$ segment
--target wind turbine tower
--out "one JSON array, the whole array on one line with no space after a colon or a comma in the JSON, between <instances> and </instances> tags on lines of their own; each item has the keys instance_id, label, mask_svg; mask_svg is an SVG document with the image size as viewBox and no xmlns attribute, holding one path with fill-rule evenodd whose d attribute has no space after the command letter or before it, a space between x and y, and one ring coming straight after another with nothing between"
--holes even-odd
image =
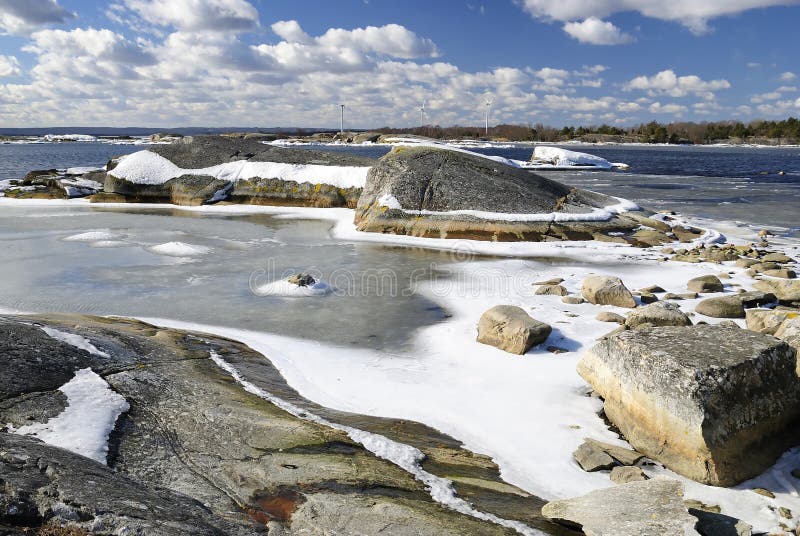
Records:
<instances>
[{"instance_id":1,"label":"wind turbine tower","mask_svg":"<svg viewBox=\"0 0 800 536\"><path fill-rule=\"evenodd\" d=\"M420 126L424 126L425 124L425 100L423 100L420 108L421 118Z\"/></svg>"},{"instance_id":2,"label":"wind turbine tower","mask_svg":"<svg viewBox=\"0 0 800 536\"><path fill-rule=\"evenodd\" d=\"M485 132L486 136L488 136L489 126L489 118L490 108L492 104L492 99L487 97L484 103L484 104L486 108L485 113Z\"/></svg>"},{"instance_id":3,"label":"wind turbine tower","mask_svg":"<svg viewBox=\"0 0 800 536\"><path fill-rule=\"evenodd\" d=\"M346 105L344 104L340 104L341 111L340 126L340 133L344 135L344 112Z\"/></svg>"}]
</instances>

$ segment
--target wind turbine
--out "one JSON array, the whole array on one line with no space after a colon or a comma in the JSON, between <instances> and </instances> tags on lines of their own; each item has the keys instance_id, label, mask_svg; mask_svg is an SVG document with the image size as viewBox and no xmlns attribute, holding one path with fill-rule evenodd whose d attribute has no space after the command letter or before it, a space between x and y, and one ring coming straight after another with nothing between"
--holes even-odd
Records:
<instances>
[{"instance_id":1,"label":"wind turbine","mask_svg":"<svg viewBox=\"0 0 800 536\"><path fill-rule=\"evenodd\" d=\"M489 118L490 108L492 104L492 100L491 97L487 96L484 102L485 108L486 106L485 115L485 132L486 136L488 136L489 126Z\"/></svg>"},{"instance_id":2,"label":"wind turbine","mask_svg":"<svg viewBox=\"0 0 800 536\"><path fill-rule=\"evenodd\" d=\"M425 101L423 98L422 104L420 108L421 118L420 126L424 126L425 124Z\"/></svg>"},{"instance_id":3,"label":"wind turbine","mask_svg":"<svg viewBox=\"0 0 800 536\"><path fill-rule=\"evenodd\" d=\"M341 111L340 128L340 133L344 135L344 112L346 105L344 104L340 104Z\"/></svg>"}]
</instances>

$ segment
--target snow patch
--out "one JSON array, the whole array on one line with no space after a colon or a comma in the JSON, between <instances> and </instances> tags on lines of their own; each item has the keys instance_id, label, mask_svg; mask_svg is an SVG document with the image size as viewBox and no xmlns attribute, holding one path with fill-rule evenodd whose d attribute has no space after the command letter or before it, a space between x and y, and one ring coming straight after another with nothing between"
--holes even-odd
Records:
<instances>
[{"instance_id":1,"label":"snow patch","mask_svg":"<svg viewBox=\"0 0 800 536\"><path fill-rule=\"evenodd\" d=\"M120 238L121 235L108 231L89 231L87 232L81 233L69 236L63 239L65 241L91 242L107 240L114 240Z\"/></svg>"},{"instance_id":2,"label":"snow patch","mask_svg":"<svg viewBox=\"0 0 800 536\"><path fill-rule=\"evenodd\" d=\"M150 247L149 250L154 253L167 256L180 257L188 257L202 255L209 253L211 248L205 246L189 244L177 241L174 241Z\"/></svg>"},{"instance_id":3,"label":"snow patch","mask_svg":"<svg viewBox=\"0 0 800 536\"><path fill-rule=\"evenodd\" d=\"M75 334L65 332L48 327L41 327L42 331L52 338L68 344L93 355L105 358L110 358L109 354L97 348L85 337Z\"/></svg>"},{"instance_id":4,"label":"snow patch","mask_svg":"<svg viewBox=\"0 0 800 536\"><path fill-rule=\"evenodd\" d=\"M287 297L291 298L300 297L323 296L332 292L332 288L326 283L322 281L316 281L312 286L300 286L285 280L279 280L257 287L252 291L259 296L268 296Z\"/></svg>"},{"instance_id":5,"label":"snow patch","mask_svg":"<svg viewBox=\"0 0 800 536\"><path fill-rule=\"evenodd\" d=\"M310 164L289 164L285 163L238 161L225 163L206 168L192 169L180 168L169 160L152 152L144 150L122 157L117 165L110 173L116 177L138 184L162 184L171 179L186 175L204 175L231 182L256 178L272 178L301 183L326 184L341 188L364 187L369 167L333 166Z\"/></svg>"},{"instance_id":6,"label":"snow patch","mask_svg":"<svg viewBox=\"0 0 800 536\"><path fill-rule=\"evenodd\" d=\"M66 175L82 175L88 173L100 171L104 171L106 169L103 167L72 167L66 169L65 172Z\"/></svg>"},{"instance_id":7,"label":"snow patch","mask_svg":"<svg viewBox=\"0 0 800 536\"><path fill-rule=\"evenodd\" d=\"M74 378L58 389L67 396L68 405L62 413L44 423L38 423L24 426L18 429L10 429L12 433L34 436L46 443L87 457L105 465L108 452L108 438L119 416L129 409L129 405L123 397L112 390L105 380L87 367L76 372Z\"/></svg>"}]
</instances>

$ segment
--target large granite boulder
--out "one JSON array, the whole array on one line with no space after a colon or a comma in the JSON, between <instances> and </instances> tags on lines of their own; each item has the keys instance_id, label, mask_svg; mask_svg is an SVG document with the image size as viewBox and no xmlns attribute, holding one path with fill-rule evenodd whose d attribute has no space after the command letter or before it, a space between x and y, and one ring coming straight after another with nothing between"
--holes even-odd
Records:
<instances>
[{"instance_id":1,"label":"large granite boulder","mask_svg":"<svg viewBox=\"0 0 800 536\"><path fill-rule=\"evenodd\" d=\"M581 497L554 501L546 504L542 511L543 515L556 522L580 529L587 535L618 536L661 536L670 535L679 536L700 535L694 528L698 520L690 514L683 502L683 485L675 480L658 478L644 481L624 483L610 488L593 491Z\"/></svg>"},{"instance_id":2,"label":"large granite boulder","mask_svg":"<svg viewBox=\"0 0 800 536\"><path fill-rule=\"evenodd\" d=\"M640 225L632 219L602 208L621 204L619 199L570 187L507 164L460 151L437 147L396 147L370 169L364 189L358 201L355 221L359 230L440 238L461 238L508 241L513 240L592 239L613 232L631 233Z\"/></svg>"},{"instance_id":3,"label":"large granite boulder","mask_svg":"<svg viewBox=\"0 0 800 536\"><path fill-rule=\"evenodd\" d=\"M773 337L744 330L704 325L688 327L660 327L621 332L603 339L584 355L577 367L579 373L605 400L605 413L637 451L661 462L669 468L694 480L713 485L730 486L757 475L773 464L786 449L800 443L800 382L796 370L797 357L794 348Z\"/></svg>"},{"instance_id":4,"label":"large granite boulder","mask_svg":"<svg viewBox=\"0 0 800 536\"><path fill-rule=\"evenodd\" d=\"M532 347L545 341L553 329L549 325L531 318L521 307L502 305L493 307L485 312L479 320L477 341L481 343L491 345L507 352L522 355Z\"/></svg>"},{"instance_id":5,"label":"large granite boulder","mask_svg":"<svg viewBox=\"0 0 800 536\"><path fill-rule=\"evenodd\" d=\"M784 321L777 330L774 336L785 341L796 349L800 354L800 319L796 316Z\"/></svg>"},{"instance_id":6,"label":"large granite boulder","mask_svg":"<svg viewBox=\"0 0 800 536\"><path fill-rule=\"evenodd\" d=\"M585 278L583 282L581 291L582 297L590 303L600 305L609 305L627 308L636 308L636 302L632 294L619 277L595 275Z\"/></svg>"},{"instance_id":7,"label":"large granite boulder","mask_svg":"<svg viewBox=\"0 0 800 536\"><path fill-rule=\"evenodd\" d=\"M124 165L126 158L140 158L140 153L112 160L107 166L104 194L93 199L100 202L123 199L132 202L152 202L195 205L225 201L246 204L328 207L348 206L354 208L363 185L363 178L355 183L347 179L355 167L364 171L359 173L364 177L367 168L375 163L373 159L350 154L278 147L264 144L254 139L222 136L184 137L168 145L157 145L146 151L162 158L146 161L133 172ZM263 170L263 176L229 172L222 172L210 177L208 169L231 163L239 163L253 167L268 163L289 165L290 171ZM163 180L164 168L175 166L186 173Z\"/></svg>"}]
</instances>

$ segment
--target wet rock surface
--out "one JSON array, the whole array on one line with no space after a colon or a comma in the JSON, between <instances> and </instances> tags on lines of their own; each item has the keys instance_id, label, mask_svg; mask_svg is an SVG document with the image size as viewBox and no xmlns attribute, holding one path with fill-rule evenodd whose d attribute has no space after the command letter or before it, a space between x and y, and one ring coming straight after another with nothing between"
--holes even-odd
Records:
<instances>
[{"instance_id":1,"label":"wet rock surface","mask_svg":"<svg viewBox=\"0 0 800 536\"><path fill-rule=\"evenodd\" d=\"M502 481L496 465L488 458L464 450L458 442L420 424L338 412L314 405L292 390L265 357L229 339L159 328L133 320L54 315L50 316L4 317L0 337L0 419L40 423L63 410L64 401L52 394L80 369L90 367L131 405L119 419L109 441L108 466L6 430L0 431L0 502L19 501L14 515L0 515L0 527L26 532L50 524L93 533L192 534L388 534L409 535L514 534L513 530L451 510L432 500L427 487L405 470L373 454L343 431L306 417L313 414L332 422L383 435L423 451L422 469L452 479L455 490L475 507L534 526L554 535L564 531L539 517L542 501ZM300 408L300 417L246 390L211 358L215 354L254 386ZM109 357L90 354L45 335L42 324L85 337ZM32 402L33 397L47 397L47 402Z\"/></svg>"},{"instance_id":2,"label":"wet rock surface","mask_svg":"<svg viewBox=\"0 0 800 536\"><path fill-rule=\"evenodd\" d=\"M744 330L704 325L687 327L656 327L622 332L600 340L578 363L578 372L604 399L605 414L637 451L694 480L713 485L733 485L763 472L788 448L800 443L797 424L800 417L800 380L796 373L796 352L789 345L770 336Z\"/></svg>"}]
</instances>

